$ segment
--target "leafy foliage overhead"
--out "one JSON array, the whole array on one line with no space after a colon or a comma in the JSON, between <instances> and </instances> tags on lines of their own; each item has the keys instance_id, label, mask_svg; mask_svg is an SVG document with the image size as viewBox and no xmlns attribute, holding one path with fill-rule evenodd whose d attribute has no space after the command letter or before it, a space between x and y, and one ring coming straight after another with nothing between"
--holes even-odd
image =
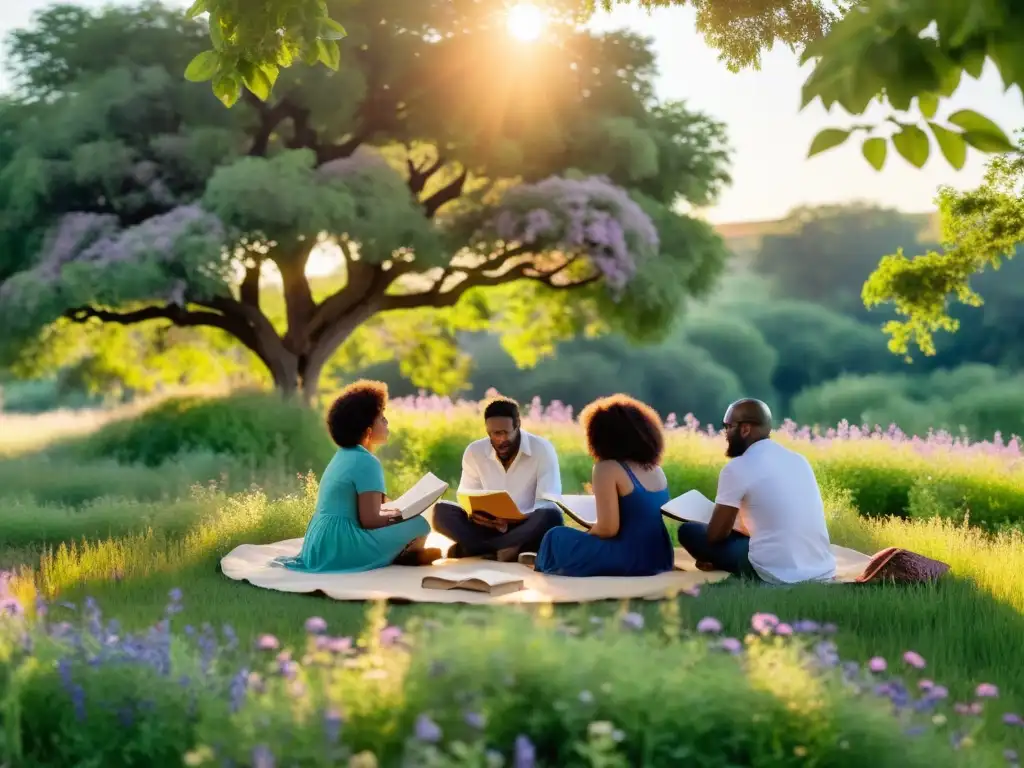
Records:
<instances>
[{"instance_id":1,"label":"leafy foliage overhead","mask_svg":"<svg viewBox=\"0 0 1024 768\"><path fill-rule=\"evenodd\" d=\"M813 62L813 69L803 87L803 106L819 98L827 108L839 104L851 115L862 115L874 101L893 110L882 126L856 124L848 128L828 128L816 135L809 150L812 156L843 144L851 135L862 134L862 155L878 170L887 162L890 144L903 159L920 169L933 152L931 140L953 168L963 168L969 147L987 153L1014 150L1005 132L985 116L966 108L940 118L940 107L956 90L965 74L977 79L988 61L999 70L1006 88L1024 85L1024 50L1019 42L1024 31L1024 5L1014 0L899 0L754 0L588 0L574 7L558 0L537 1L557 14L579 20L596 10L631 4L649 9L682 5L695 8L698 30L731 70L759 66L762 52L780 43L801 52L803 63ZM326 4L317 0L271 0L253 9L237 0L197 0L190 14L210 11L212 50L199 54L189 67L188 77L212 80L215 92L229 105L235 102L243 85L262 99L267 97L281 68L299 59L337 69L340 61L336 41L346 34L334 17L348 23L360 2ZM453 13L462 13L471 0L452 0ZM920 116L909 114L915 105Z\"/></svg>"},{"instance_id":2,"label":"leafy foliage overhead","mask_svg":"<svg viewBox=\"0 0 1024 768\"><path fill-rule=\"evenodd\" d=\"M981 296L972 288L971 281L986 268L999 269L1004 259L1012 258L1024 240L1024 154L997 156L990 161L984 181L977 189L962 192L949 187L941 188L938 197L942 228L942 252L932 250L913 258L906 257L902 249L883 258L863 289L863 299L868 306L891 303L901 318L888 322L884 329L891 336L890 349L906 356L912 343L926 355L935 355L934 331L956 331L961 323L949 314L949 297L975 308L982 305Z\"/></svg>"},{"instance_id":3,"label":"leafy foliage overhead","mask_svg":"<svg viewBox=\"0 0 1024 768\"><path fill-rule=\"evenodd\" d=\"M0 312L8 345L21 344L56 319L127 324L159 319L179 326L216 328L236 338L263 362L280 388L312 394L325 364L343 342L375 330L419 345L418 360L458 362L452 346L459 329L506 331L524 353L551 344L551 336L614 325L649 338L663 332L687 296L705 292L723 267L724 247L707 224L675 212L678 201L707 206L728 180L723 126L674 102L660 102L653 97L654 59L646 41L624 32L593 36L566 22L555 24L551 39L524 46L490 23L502 1L383 0L344 4L350 34L340 70L296 68L283 73L270 101L248 96L237 109L225 110L205 87L182 80L175 69L203 45L204 27L156 4L92 14L61 6L40 14L33 28L12 35L12 65L20 91L0 109ZM333 283L318 296L306 273L312 260L335 267ZM113 41L138 33L151 43L138 62L123 57ZM432 329L403 315L417 307L445 310L445 319ZM278 318L263 303L269 278L279 279L285 304ZM353 343L353 355L394 354L398 344ZM477 289L516 286L488 297ZM582 5L566 1L566 20Z\"/></svg>"}]
</instances>

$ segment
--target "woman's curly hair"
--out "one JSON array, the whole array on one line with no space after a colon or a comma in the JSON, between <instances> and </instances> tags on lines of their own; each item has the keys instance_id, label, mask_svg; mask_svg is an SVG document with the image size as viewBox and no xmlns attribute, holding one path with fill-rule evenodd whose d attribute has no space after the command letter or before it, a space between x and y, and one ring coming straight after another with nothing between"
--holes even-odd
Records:
<instances>
[{"instance_id":1,"label":"woman's curly hair","mask_svg":"<svg viewBox=\"0 0 1024 768\"><path fill-rule=\"evenodd\" d=\"M651 407L627 395L617 394L612 396L598 399L586 406L580 414L580 422L586 435L589 453L597 461L633 462L645 468L650 468L660 465L664 449L664 439L661 419Z\"/></svg>"},{"instance_id":2,"label":"woman's curly hair","mask_svg":"<svg viewBox=\"0 0 1024 768\"><path fill-rule=\"evenodd\" d=\"M326 418L328 430L333 441L340 447L350 448L360 444L368 431L385 409L388 398L388 387L383 381L359 380L345 387L330 407Z\"/></svg>"}]
</instances>

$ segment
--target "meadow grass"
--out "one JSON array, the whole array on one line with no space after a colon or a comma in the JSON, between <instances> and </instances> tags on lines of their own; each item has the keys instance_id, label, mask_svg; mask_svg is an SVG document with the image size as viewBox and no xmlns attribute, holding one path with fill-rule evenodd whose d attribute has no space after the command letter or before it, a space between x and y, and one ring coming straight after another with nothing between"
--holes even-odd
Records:
<instances>
[{"instance_id":1,"label":"meadow grass","mask_svg":"<svg viewBox=\"0 0 1024 768\"><path fill-rule=\"evenodd\" d=\"M322 616L337 634L359 635L374 607L307 596L276 593L229 581L217 571L220 558L240 543L265 543L301 536L316 501L316 478L267 470L266 483L243 490L228 479L209 481L238 469L230 458L202 456L154 468L99 463L73 465L58 452L19 456L0 463L0 476L22 477L15 496L0 488L0 567L25 566L13 588L28 606L35 595L80 606L89 595L128 627L142 628L162 612L171 589L181 588L186 596L179 625L231 624L245 643L268 631L296 647L304 641L302 625L309 616ZM1011 662L1024 656L1024 537L1019 531L987 532L954 517L959 507L928 519L926 505L941 498L941 492L916 494L911 519L863 516L852 493L839 482L844 466L910 467L941 491L941 482L965 476L1010 487L1020 486L1011 461L987 455L924 454L912 447L865 440L860 443L794 444L809 454L818 467L839 467L822 473L833 541L868 553L894 544L950 563L953 574L941 584L925 587L835 585L770 588L728 581L704 588L699 596L664 602L557 607L555 616L586 631L592 620L631 610L642 615L654 636L672 627L691 629L705 616L717 617L727 634L743 637L755 612L769 612L788 620L806 619L838 625L837 641L848 658L884 657L894 665L908 649L924 655L930 673L958 699L969 700L978 682L998 683L1007 707L1024 709L1024 666ZM428 468L454 483L462 448L476 436L476 420L421 414L399 416L394 441L383 454L390 488L403 488ZM723 460L719 441L685 431L670 438L666 465L675 490L691 478L697 486L714 477ZM590 461L580 449L578 429L572 425L537 423L532 427L552 437L561 455L565 490L576 491L588 480ZM457 614L495 622L503 612L538 609L396 605L388 608L390 621L401 624L425 617L447 623ZM92 490L107 486L108 493L74 501L47 490L45 481L77 474L99 478ZM53 605L53 618L71 617L73 608Z\"/></svg>"}]
</instances>

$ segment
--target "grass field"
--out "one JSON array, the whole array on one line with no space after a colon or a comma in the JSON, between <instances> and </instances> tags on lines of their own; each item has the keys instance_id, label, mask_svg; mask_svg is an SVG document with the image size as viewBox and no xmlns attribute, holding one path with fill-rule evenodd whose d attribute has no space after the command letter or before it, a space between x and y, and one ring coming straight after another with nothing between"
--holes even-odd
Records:
<instances>
[{"instance_id":1,"label":"grass field","mask_svg":"<svg viewBox=\"0 0 1024 768\"><path fill-rule=\"evenodd\" d=\"M1024 540L1015 513L1024 513L1024 487L1018 443L967 445L940 435L923 442L844 428L816 439L789 428L778 437L808 454L818 469L828 501L833 541L868 552L895 544L950 563L953 575L944 583L928 588L820 586L774 589L727 582L704 589L700 595L657 604L581 607L526 611L535 620L572 628L571 637L551 642L580 642L625 612L642 617L644 632L661 649L677 647L681 665L691 651L668 642L692 634L701 618L716 617L724 635L742 638L750 632L752 614L765 611L791 623L803 620L837 625L835 639L845 658L863 663L880 656L895 670L906 651L918 652L926 661L925 676L949 689L949 704L975 702L979 683L997 684L1001 697L973 714L944 716L928 728L959 743L969 731L998 757L1004 749L1017 749L1022 731L1006 713L1024 709ZM183 638L189 627L231 625L245 648L269 632L284 645L302 649L309 616L322 617L335 635L359 636L371 622L410 626L425 620L445 624L470 620L484 627L501 627L511 609L393 606L382 620L379 607L273 593L229 581L217 573L218 560L236 544L269 542L301 535L315 502L317 466L301 477L294 466L195 453L152 467L72 456L61 446L98 428L111 416L84 415L0 421L7 458L0 462L0 567L17 571L8 589L30 610L37 596L49 601L49 622L74 621L89 596L127 630L144 629L163 614L171 590L180 589L184 596L174 625ZM476 406L421 400L396 404L391 418L395 438L383 454L390 488L398 490L427 469L456 482L462 448L479 434ZM722 439L691 427L672 430L666 466L675 494L695 485L710 494L722 460ZM587 478L590 466L571 416L557 407L533 413L528 426L551 437L559 451L566 491L577 490ZM490 765L484 755L477 761L417 764ZM973 525L977 508L986 527ZM887 515L900 505L902 517Z\"/></svg>"}]
</instances>

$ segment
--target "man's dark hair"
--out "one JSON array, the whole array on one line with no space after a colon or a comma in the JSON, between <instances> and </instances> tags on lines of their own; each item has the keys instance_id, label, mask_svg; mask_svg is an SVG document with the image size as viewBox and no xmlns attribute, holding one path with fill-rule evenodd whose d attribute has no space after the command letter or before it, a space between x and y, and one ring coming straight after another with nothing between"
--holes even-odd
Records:
<instances>
[{"instance_id":1,"label":"man's dark hair","mask_svg":"<svg viewBox=\"0 0 1024 768\"><path fill-rule=\"evenodd\" d=\"M511 418L517 426L520 422L520 414L518 404L513 400L506 398L495 398L486 405L484 412L484 419L495 418Z\"/></svg>"},{"instance_id":2,"label":"man's dark hair","mask_svg":"<svg viewBox=\"0 0 1024 768\"><path fill-rule=\"evenodd\" d=\"M633 462L645 468L650 468L659 465L664 451L664 441L661 419L655 411L644 403L625 395L619 394L596 400L584 408L580 415L580 422L585 432L590 454L597 461Z\"/></svg>"},{"instance_id":3,"label":"man's dark hair","mask_svg":"<svg viewBox=\"0 0 1024 768\"><path fill-rule=\"evenodd\" d=\"M365 380L359 380L345 387L330 407L326 421L331 438L339 447L350 448L360 444L368 431L384 410L388 399L388 388L384 382Z\"/></svg>"}]
</instances>

